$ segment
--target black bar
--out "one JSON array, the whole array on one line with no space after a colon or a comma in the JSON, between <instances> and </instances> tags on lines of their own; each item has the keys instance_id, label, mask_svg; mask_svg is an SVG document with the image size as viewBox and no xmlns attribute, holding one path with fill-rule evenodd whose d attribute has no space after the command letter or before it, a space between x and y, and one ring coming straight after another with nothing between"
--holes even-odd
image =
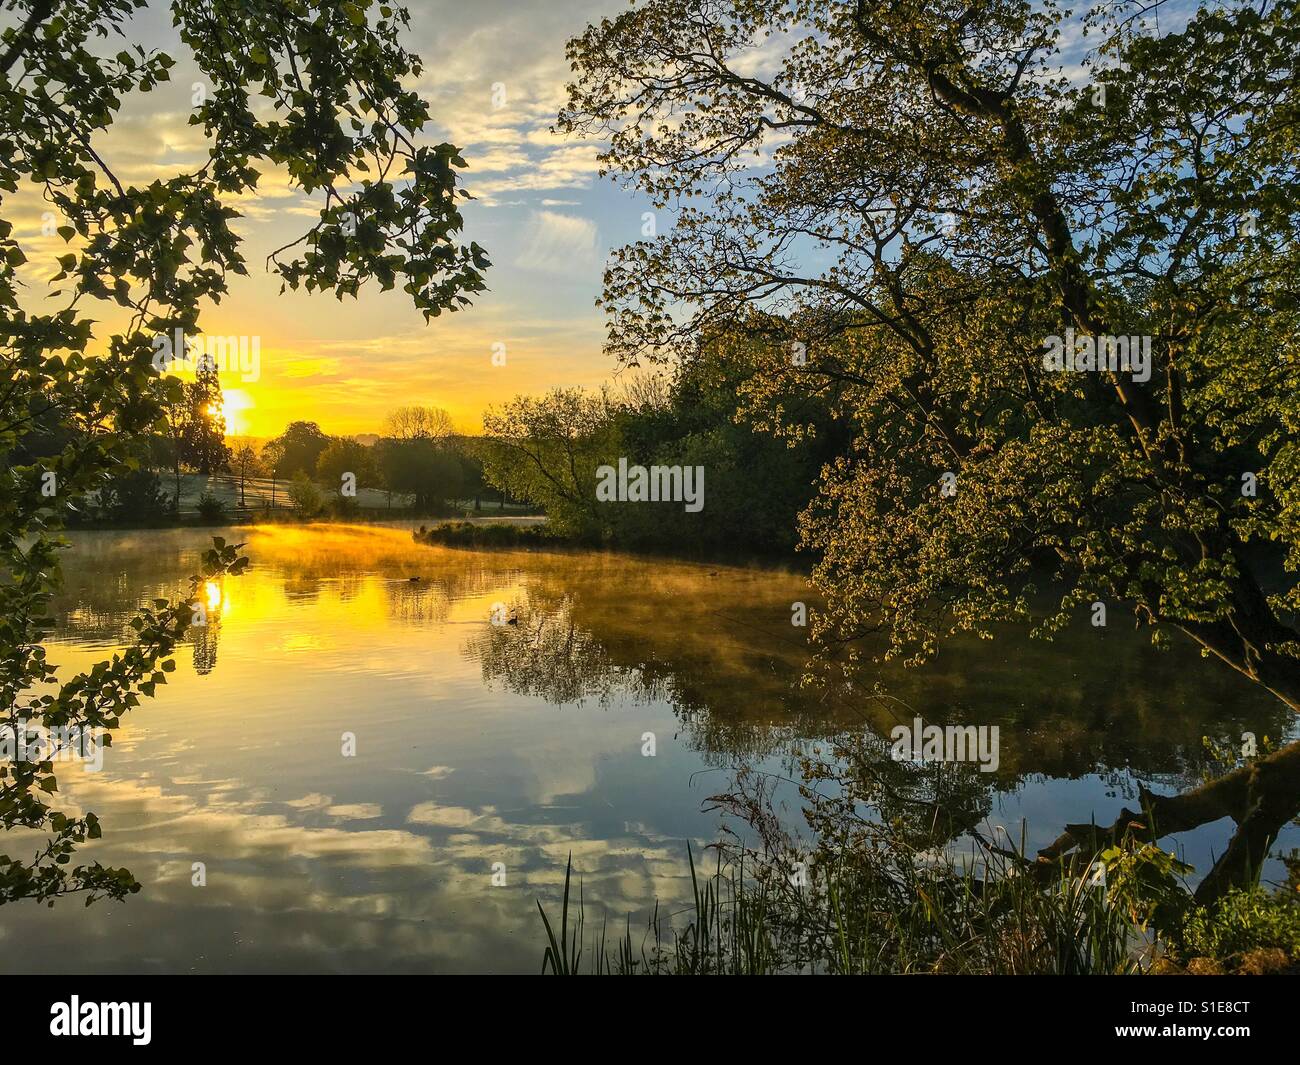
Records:
<instances>
[{"instance_id":1,"label":"black bar","mask_svg":"<svg viewBox=\"0 0 1300 1065\"><path fill-rule=\"evenodd\" d=\"M459 978L285 976L266 977L13 977L0 981L8 1013L7 1036L26 1048L34 1040L54 1049L115 1045L130 1052L237 1049L319 1051L335 1056L349 1050L375 1051L436 1030L442 1047L451 1040L493 1048L566 1036L564 1018L585 1035L590 1025L626 1036L651 1017L666 1025L706 1025L706 1011L682 1010L682 997L671 981L639 981L636 993L586 990L580 999L554 979L527 987ZM1044 1046L1073 1046L1212 1043L1221 1048L1262 1038L1280 1042L1294 1036L1294 985L1279 979L1228 977L1062 978L917 977L869 977L847 986L865 1037L873 1030L959 1050L972 1031L993 1038L1044 1040ZM745 985L746 1018L758 1007L779 1027L802 1015L797 1030L809 1038L807 1010L825 999L819 983L804 981ZM110 1031L115 1017L122 1035L52 1034L70 1015L74 995L80 1016L78 1033L100 1024ZM133 1020L149 1024L129 1025L124 1009L101 1011L101 1004L136 1004ZM723 1003L738 990L713 982L709 988ZM771 1024L753 1027L753 1039L767 1043ZM744 1041L746 1024L719 1021Z\"/></svg>"}]
</instances>

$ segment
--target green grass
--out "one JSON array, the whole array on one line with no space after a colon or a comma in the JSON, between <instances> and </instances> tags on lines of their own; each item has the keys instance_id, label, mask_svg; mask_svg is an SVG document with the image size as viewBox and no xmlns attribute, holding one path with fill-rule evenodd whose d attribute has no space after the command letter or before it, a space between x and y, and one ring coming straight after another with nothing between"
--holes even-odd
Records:
<instances>
[{"instance_id":1,"label":"green grass","mask_svg":"<svg viewBox=\"0 0 1300 1065\"><path fill-rule=\"evenodd\" d=\"M992 855L961 868L946 860L933 864L857 862L813 870L802 888L792 883L781 863L718 863L714 873L702 877L687 846L693 900L682 925L663 918L657 904L638 942L633 939L630 916L617 943L609 943L607 920L587 939L585 906L580 888L575 906L571 889L572 863L568 866L558 920L559 933L539 901L538 906L549 943L543 956L543 972L566 974L592 973L669 975L813 973L850 974L917 973L998 974L1118 974L1142 972L1147 938L1125 909L1083 880L1065 875L1045 886L1012 872L1012 863Z\"/></svg>"}]
</instances>

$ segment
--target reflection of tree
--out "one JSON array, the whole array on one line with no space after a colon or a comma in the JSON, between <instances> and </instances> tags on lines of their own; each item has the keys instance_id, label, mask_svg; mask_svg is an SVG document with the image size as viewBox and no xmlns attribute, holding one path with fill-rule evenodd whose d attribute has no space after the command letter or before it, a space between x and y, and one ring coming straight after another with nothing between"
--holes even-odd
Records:
<instances>
[{"instance_id":1,"label":"reflection of tree","mask_svg":"<svg viewBox=\"0 0 1300 1065\"><path fill-rule=\"evenodd\" d=\"M557 703L647 701L665 704L682 724L683 740L711 764L742 765L781 754L792 777L811 779L802 762L818 743L836 770L856 776L857 816L900 819L910 838L953 839L979 827L996 792L1008 792L1036 774L1056 778L1099 772L1117 794L1113 807L1136 804L1122 791L1137 788L1136 780L1194 794L1210 763L1201 736L1278 735L1290 715L1230 674L1191 669L1184 650L1156 653L1137 635L1113 630L1063 634L1055 644L951 641L938 661L916 672L864 664L848 677L834 673L805 686L810 650L802 631L790 625L790 602L808 595L801 577L777 571L745 571L590 553L536 554L455 551L413 545L405 531L350 527L276 528L254 533L248 551L258 559L245 594L317 597L373 595L377 579L388 617L409 625L444 623L453 603L484 599L482 621L468 626L467 654L480 663L484 680ZM62 608L73 617L78 638L117 643L138 600L175 594L192 566L192 544L182 534L87 536L70 562ZM894 762L885 739L894 725L916 715L929 724L998 725L1002 731L1001 767L990 775L966 766ZM1256 788L1258 812L1243 795L1240 775L1211 791L1215 809L1245 825L1234 853L1257 857L1285 818L1290 791L1266 783L1277 775L1271 761ZM208 631L191 630L197 672L213 669L223 618L210 610ZM519 625L490 626L485 602L504 598L518 609ZM1189 822L1192 799L1169 808L1184 815L1178 822L1157 802L1157 829ZM877 684L897 698L875 698Z\"/></svg>"},{"instance_id":2,"label":"reflection of tree","mask_svg":"<svg viewBox=\"0 0 1300 1065\"><path fill-rule=\"evenodd\" d=\"M673 589L640 588L636 597L616 594L602 572L529 575L519 626L485 627L466 648L481 663L485 680L557 702L647 697L668 702L705 758L739 767L733 788L716 802L761 832L777 832L772 793L779 780L753 767L758 759L784 752L787 776L802 784L803 809L814 835L858 847L883 838L913 855L983 832L997 793L1012 790L1033 774L1066 777L1097 771L1118 794L1134 788L1154 817L1159 838L1231 816L1239 828L1231 844L1199 889L1202 898L1257 875L1279 830L1300 811L1300 755L1294 746L1198 788L1213 765L1202 736L1279 731L1277 705L1225 680L1225 690L1207 698L1205 674L1186 670L1178 652L1154 653L1142 642L1107 635L1105 671L1078 667L1061 646L1017 648L1010 660L991 660L987 644L948 648L945 670L861 673L802 686L809 652L781 630L781 614L757 598L749 604L727 602L720 587L712 597L715 609L692 614ZM918 715L931 724L999 725L1002 763L996 773L981 773L976 765L897 761L890 755L889 729ZM1065 856L1088 862L1105 841L1074 825L1042 861ZM1134 777L1183 791L1169 798L1154 797ZM1111 837L1144 816L1126 810L1109 833ZM907 700L871 694L882 678Z\"/></svg>"},{"instance_id":3,"label":"reflection of tree","mask_svg":"<svg viewBox=\"0 0 1300 1065\"><path fill-rule=\"evenodd\" d=\"M219 612L210 612L205 626L192 628L193 656L194 671L199 675L208 675L214 668L217 661L217 654L220 637L221 618Z\"/></svg>"},{"instance_id":4,"label":"reflection of tree","mask_svg":"<svg viewBox=\"0 0 1300 1065\"><path fill-rule=\"evenodd\" d=\"M581 703L589 698L604 704L617 692L652 691L655 685L632 668L616 664L604 646L590 632L578 627L567 605L544 613L531 612L517 625L486 625L485 631L470 638L467 650L480 661L485 681L503 680L512 691L558 703Z\"/></svg>"},{"instance_id":5,"label":"reflection of tree","mask_svg":"<svg viewBox=\"0 0 1300 1065\"><path fill-rule=\"evenodd\" d=\"M836 700L825 700L825 692L801 691L798 683L807 657L804 643L779 631L780 620L752 626L727 619L721 583L701 580L701 568L682 568L681 585L669 575L659 586L647 579L646 563L627 560L614 564L615 574L589 560L563 568L552 560L527 573L525 598L519 605L519 625L491 628L469 641L465 652L480 661L485 681L503 683L512 690L558 702L609 701L613 698L668 703L687 729L688 742L708 760L739 755L765 756L786 748L792 735L821 734L851 720ZM766 595L776 600L788 626L788 603L779 584ZM698 617L681 617L684 604L708 604ZM786 576L784 584L797 592L799 583Z\"/></svg>"},{"instance_id":6,"label":"reflection of tree","mask_svg":"<svg viewBox=\"0 0 1300 1065\"><path fill-rule=\"evenodd\" d=\"M1052 866L1061 861L1075 865L1086 865L1103 848L1127 838L1151 842L1229 817L1236 826L1228 846L1198 886L1196 900L1205 903L1216 900L1233 887L1246 887L1256 882L1280 830L1300 812L1300 741L1251 761L1218 778L1169 797L1141 790L1139 812L1124 808L1111 826L1072 825L1050 846L1039 853L1040 862Z\"/></svg>"},{"instance_id":7,"label":"reflection of tree","mask_svg":"<svg viewBox=\"0 0 1300 1065\"><path fill-rule=\"evenodd\" d=\"M448 616L452 594L452 587L448 582L438 580L417 582L405 581L389 581L384 585L388 614L394 620L413 625L444 622Z\"/></svg>"},{"instance_id":8,"label":"reflection of tree","mask_svg":"<svg viewBox=\"0 0 1300 1065\"><path fill-rule=\"evenodd\" d=\"M727 792L712 796L713 806L738 816L762 839L769 853L798 850L779 795L782 784L796 783L802 803L803 818L824 850L872 848L883 841L907 854L926 852L977 830L990 814L996 789L995 777L968 763L899 760L892 757L891 742L868 730L801 743L785 778L751 766L740 767Z\"/></svg>"},{"instance_id":9,"label":"reflection of tree","mask_svg":"<svg viewBox=\"0 0 1300 1065\"><path fill-rule=\"evenodd\" d=\"M1031 774L1071 778L1090 773L1109 775L1117 792L1133 786L1132 774L1176 788L1189 786L1210 768L1202 738L1278 733L1289 716L1275 701L1232 676L1187 669L1191 649L1157 652L1136 633L1065 632L1054 645L1021 640L1007 653L984 641L951 642L940 661L917 671L862 663L847 675L827 669L808 684L809 646L789 622L790 600L804 593L793 575L769 574L762 581L732 570L720 581L702 567L656 566L653 577L642 562L602 563L586 559L541 559L524 571L527 604L519 626L489 631L469 644L467 652L482 662L485 679L558 702L607 697L611 691L667 701L706 760L735 755L765 756L788 749L798 738L888 733L899 720L900 703L929 723L995 725L1002 730L1002 765L992 777L1004 791ZM878 699L871 694L881 686L896 698ZM1096 668L1094 654L1104 655L1105 668ZM529 635L545 619L541 637Z\"/></svg>"},{"instance_id":10,"label":"reflection of tree","mask_svg":"<svg viewBox=\"0 0 1300 1065\"><path fill-rule=\"evenodd\" d=\"M199 588L199 600L191 606L202 606L202 616L196 618L186 636L193 645L193 664L197 675L208 675L216 665L222 616L226 603L226 589L223 582L207 582Z\"/></svg>"}]
</instances>

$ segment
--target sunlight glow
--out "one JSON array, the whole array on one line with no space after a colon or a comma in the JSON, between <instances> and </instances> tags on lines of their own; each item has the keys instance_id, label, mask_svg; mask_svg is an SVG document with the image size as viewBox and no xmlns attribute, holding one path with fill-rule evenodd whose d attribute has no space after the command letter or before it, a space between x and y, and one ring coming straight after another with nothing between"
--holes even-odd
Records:
<instances>
[{"instance_id":1,"label":"sunlight glow","mask_svg":"<svg viewBox=\"0 0 1300 1065\"><path fill-rule=\"evenodd\" d=\"M219 414L225 417L225 435L230 436L242 435L248 431L247 420L243 415L255 406L253 399L245 390L239 389L224 389L220 408L212 411L213 415Z\"/></svg>"},{"instance_id":2,"label":"sunlight glow","mask_svg":"<svg viewBox=\"0 0 1300 1065\"><path fill-rule=\"evenodd\" d=\"M205 594L208 611L217 611L223 604L223 594L221 586L217 582L209 581L205 583Z\"/></svg>"}]
</instances>

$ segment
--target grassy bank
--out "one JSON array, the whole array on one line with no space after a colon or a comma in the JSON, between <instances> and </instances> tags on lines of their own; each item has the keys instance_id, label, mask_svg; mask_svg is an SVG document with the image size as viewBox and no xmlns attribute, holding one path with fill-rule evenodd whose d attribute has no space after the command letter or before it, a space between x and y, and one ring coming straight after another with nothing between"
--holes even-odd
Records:
<instances>
[{"instance_id":1,"label":"grassy bank","mask_svg":"<svg viewBox=\"0 0 1300 1065\"><path fill-rule=\"evenodd\" d=\"M589 929L580 885L574 900L571 858L558 911L550 914L537 902L544 933L543 973L600 975L921 974L995 975L1300 974L1300 898L1293 885L1277 891L1233 891L1213 906L1188 905L1158 914L1165 901L1121 874L1105 886L1062 871L1048 882L1024 874L1020 862L988 852L961 869L949 859L923 863L877 855L812 868L771 861L718 862L712 874L701 876L688 845L692 904L674 923L655 908L643 930L633 933L630 916L612 936L607 919Z\"/></svg>"}]
</instances>

